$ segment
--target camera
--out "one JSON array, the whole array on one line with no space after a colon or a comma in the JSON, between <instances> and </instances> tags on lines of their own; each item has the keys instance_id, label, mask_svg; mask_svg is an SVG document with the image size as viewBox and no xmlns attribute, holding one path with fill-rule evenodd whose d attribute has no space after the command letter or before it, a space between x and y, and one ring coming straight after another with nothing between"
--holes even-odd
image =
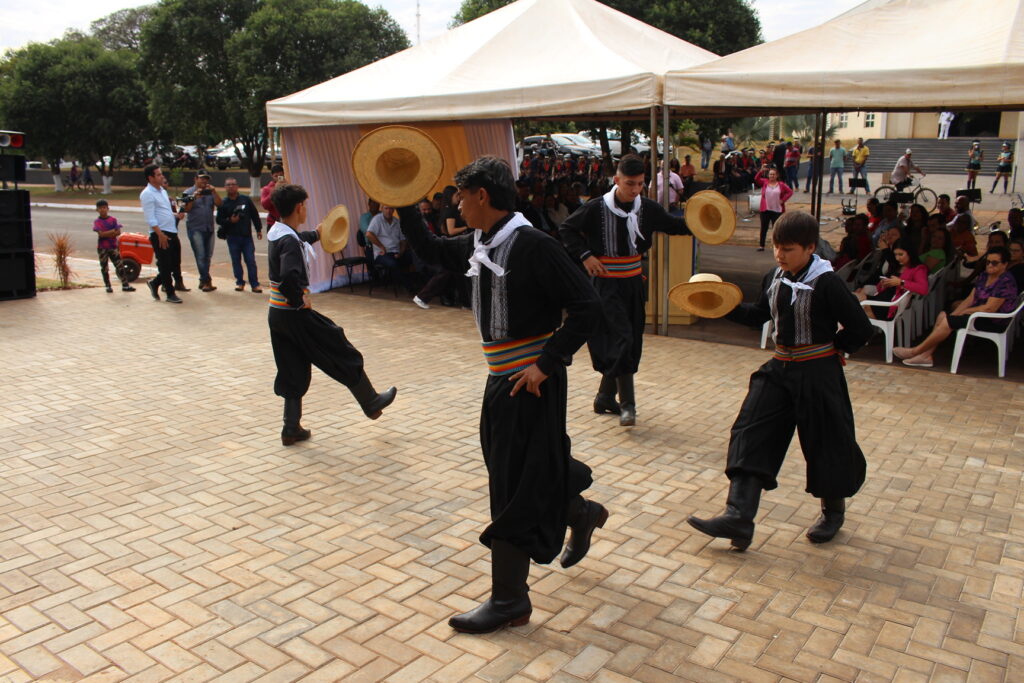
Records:
<instances>
[{"instance_id":1,"label":"camera","mask_svg":"<svg viewBox=\"0 0 1024 683\"><path fill-rule=\"evenodd\" d=\"M246 214L247 208L245 204L237 204L233 210L232 215L236 215L242 217Z\"/></svg>"}]
</instances>

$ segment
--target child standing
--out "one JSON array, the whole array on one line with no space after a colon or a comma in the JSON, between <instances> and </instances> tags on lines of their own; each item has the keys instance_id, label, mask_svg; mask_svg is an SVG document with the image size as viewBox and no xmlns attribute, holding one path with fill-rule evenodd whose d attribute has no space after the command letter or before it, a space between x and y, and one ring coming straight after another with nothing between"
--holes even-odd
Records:
<instances>
[{"instance_id":1,"label":"child standing","mask_svg":"<svg viewBox=\"0 0 1024 683\"><path fill-rule=\"evenodd\" d=\"M108 293L113 292L108 271L108 263L112 261L117 275L120 258L117 239L122 227L115 218L109 215L109 206L106 200L101 199L96 202L96 207L99 217L94 221L93 230L97 233L98 239L97 251L104 283ZM127 292L136 291L126 279L122 279L122 291Z\"/></svg>"}]
</instances>

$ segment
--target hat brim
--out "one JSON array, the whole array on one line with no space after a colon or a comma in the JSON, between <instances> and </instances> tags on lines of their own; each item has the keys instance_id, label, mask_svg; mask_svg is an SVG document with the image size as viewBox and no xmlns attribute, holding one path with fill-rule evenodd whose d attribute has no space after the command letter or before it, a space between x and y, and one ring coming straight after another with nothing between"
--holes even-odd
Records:
<instances>
[{"instance_id":1,"label":"hat brim","mask_svg":"<svg viewBox=\"0 0 1024 683\"><path fill-rule=\"evenodd\" d=\"M672 303L683 310L696 316L707 318L720 318L736 308L742 301L743 295L739 287L733 283L706 281L704 282L692 282L677 284L669 292L669 298Z\"/></svg>"},{"instance_id":2,"label":"hat brim","mask_svg":"<svg viewBox=\"0 0 1024 683\"><path fill-rule=\"evenodd\" d=\"M735 212L727 198L720 193L713 190L705 190L695 194L688 199L685 205L684 216L688 227L695 237L703 243L713 245L725 243L731 238L735 231L737 223Z\"/></svg>"},{"instance_id":3,"label":"hat brim","mask_svg":"<svg viewBox=\"0 0 1024 683\"><path fill-rule=\"evenodd\" d=\"M437 184L444 167L443 155L434 140L421 130L412 127L395 125L378 128L363 136L355 146L352 156L352 167L357 182L370 198L384 205L398 207L411 205L424 197Z\"/></svg>"},{"instance_id":4,"label":"hat brim","mask_svg":"<svg viewBox=\"0 0 1024 683\"><path fill-rule=\"evenodd\" d=\"M339 204L332 209L321 223L321 231L320 242L323 249L329 253L341 252L347 245L349 237L349 214L346 205Z\"/></svg>"}]
</instances>

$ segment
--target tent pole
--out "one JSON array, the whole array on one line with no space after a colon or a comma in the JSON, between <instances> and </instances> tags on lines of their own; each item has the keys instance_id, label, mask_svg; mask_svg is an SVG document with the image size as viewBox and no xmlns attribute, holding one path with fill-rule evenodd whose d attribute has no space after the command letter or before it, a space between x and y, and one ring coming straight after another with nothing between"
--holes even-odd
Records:
<instances>
[{"instance_id":1,"label":"tent pole","mask_svg":"<svg viewBox=\"0 0 1024 683\"><path fill-rule=\"evenodd\" d=\"M661 286L661 304L664 314L662 318L660 334L667 335L669 322L669 304L668 295L670 282L669 267L670 239L668 235L662 235L663 252L661 256L661 271L663 276L660 282ZM662 105L662 139L663 143L662 168L663 206L667 212L669 208L669 185L668 181L669 171L669 106ZM656 143L654 141L654 156L658 155Z\"/></svg>"},{"instance_id":2,"label":"tent pole","mask_svg":"<svg viewBox=\"0 0 1024 683\"><path fill-rule=\"evenodd\" d=\"M661 300L658 285L663 274L658 263L661 249L659 243L655 240L653 246L655 247L649 255L648 267L651 279L652 303L652 329L655 334L659 333L660 326ZM651 187L648 193L656 188L657 161L656 130L656 106L651 106L649 112L649 119L652 143L651 164ZM621 150L624 154L628 148L629 140L627 136L627 131L623 131L621 137ZM655 191L655 201L657 196Z\"/></svg>"},{"instance_id":3,"label":"tent pole","mask_svg":"<svg viewBox=\"0 0 1024 683\"><path fill-rule=\"evenodd\" d=\"M815 206L814 214L820 225L821 217L821 211L823 192L824 151L825 147L826 112L822 111L817 115L818 121L818 140L816 148L819 152L820 158L819 166L816 174L817 184L816 195L813 199Z\"/></svg>"}]
</instances>

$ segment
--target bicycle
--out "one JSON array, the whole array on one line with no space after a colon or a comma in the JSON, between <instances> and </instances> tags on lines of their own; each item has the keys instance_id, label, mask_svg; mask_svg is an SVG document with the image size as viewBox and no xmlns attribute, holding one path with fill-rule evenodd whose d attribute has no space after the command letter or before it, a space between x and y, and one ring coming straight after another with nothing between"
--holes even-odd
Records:
<instances>
[{"instance_id":1,"label":"bicycle","mask_svg":"<svg viewBox=\"0 0 1024 683\"><path fill-rule=\"evenodd\" d=\"M935 191L920 184L920 179L915 177L911 177L912 183L904 188L901 192L913 194L913 202L922 205L928 213L933 212L937 203L937 195ZM888 202L895 193L900 192L895 185L889 184L879 186L874 192L873 196L878 199L880 203L884 204Z\"/></svg>"}]
</instances>

